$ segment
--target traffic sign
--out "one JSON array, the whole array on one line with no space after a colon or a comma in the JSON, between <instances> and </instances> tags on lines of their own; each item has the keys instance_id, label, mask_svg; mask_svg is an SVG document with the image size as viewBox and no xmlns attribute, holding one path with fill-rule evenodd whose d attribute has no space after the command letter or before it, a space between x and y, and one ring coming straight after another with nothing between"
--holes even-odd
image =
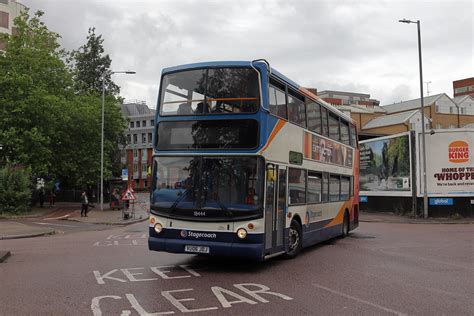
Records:
<instances>
[{"instance_id":1,"label":"traffic sign","mask_svg":"<svg viewBox=\"0 0 474 316\"><path fill-rule=\"evenodd\" d=\"M128 168L124 168L123 170L122 168L122 179L123 181L127 181L128 179Z\"/></svg>"},{"instance_id":2,"label":"traffic sign","mask_svg":"<svg viewBox=\"0 0 474 316\"><path fill-rule=\"evenodd\" d=\"M129 200L136 200L136 196L135 195L130 187L128 187L126 191L124 193L121 198L121 200L125 201Z\"/></svg>"}]
</instances>

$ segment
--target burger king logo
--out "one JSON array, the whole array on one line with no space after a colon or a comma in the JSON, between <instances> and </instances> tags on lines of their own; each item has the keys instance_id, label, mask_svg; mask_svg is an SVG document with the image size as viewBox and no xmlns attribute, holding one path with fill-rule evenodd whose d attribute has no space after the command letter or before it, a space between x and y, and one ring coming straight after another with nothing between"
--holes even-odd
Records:
<instances>
[{"instance_id":1,"label":"burger king logo","mask_svg":"<svg viewBox=\"0 0 474 316\"><path fill-rule=\"evenodd\" d=\"M469 148L468 143L467 143L463 141L455 141L450 143L448 149L449 157L449 161L455 163L460 163L469 161Z\"/></svg>"}]
</instances>

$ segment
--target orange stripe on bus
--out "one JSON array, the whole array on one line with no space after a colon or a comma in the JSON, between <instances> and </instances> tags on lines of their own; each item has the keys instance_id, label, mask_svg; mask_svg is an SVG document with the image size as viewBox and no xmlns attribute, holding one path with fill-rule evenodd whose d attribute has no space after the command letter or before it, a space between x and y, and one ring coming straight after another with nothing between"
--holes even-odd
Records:
<instances>
[{"instance_id":1,"label":"orange stripe on bus","mask_svg":"<svg viewBox=\"0 0 474 316\"><path fill-rule=\"evenodd\" d=\"M287 122L283 120L279 120L276 125L272 131L266 144L260 153L261 153L267 149L267 148L271 143L282 128L285 124Z\"/></svg>"},{"instance_id":2,"label":"orange stripe on bus","mask_svg":"<svg viewBox=\"0 0 474 316\"><path fill-rule=\"evenodd\" d=\"M350 212L353 198L350 199L343 204L335 218L325 226L324 225L325 228L334 226L340 224L342 224L344 219L344 214L346 209Z\"/></svg>"}]
</instances>

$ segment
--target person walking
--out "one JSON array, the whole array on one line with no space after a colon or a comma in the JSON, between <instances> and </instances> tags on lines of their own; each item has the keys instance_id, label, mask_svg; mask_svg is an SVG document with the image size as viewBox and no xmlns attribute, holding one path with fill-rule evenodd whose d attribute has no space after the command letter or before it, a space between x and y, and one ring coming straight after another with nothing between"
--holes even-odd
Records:
<instances>
[{"instance_id":1,"label":"person walking","mask_svg":"<svg viewBox=\"0 0 474 316\"><path fill-rule=\"evenodd\" d=\"M53 189L51 189L49 197L50 206L54 206L55 205L56 195L54 187Z\"/></svg>"},{"instance_id":2,"label":"person walking","mask_svg":"<svg viewBox=\"0 0 474 316\"><path fill-rule=\"evenodd\" d=\"M81 212L81 217L87 217L88 205L89 203L87 195L85 191L83 191L81 195L81 201L82 205Z\"/></svg>"}]
</instances>

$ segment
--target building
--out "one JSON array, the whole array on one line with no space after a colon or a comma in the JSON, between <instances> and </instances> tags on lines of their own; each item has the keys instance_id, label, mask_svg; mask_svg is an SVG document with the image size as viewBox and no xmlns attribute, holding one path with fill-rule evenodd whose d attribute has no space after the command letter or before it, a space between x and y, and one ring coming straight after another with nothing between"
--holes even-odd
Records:
<instances>
[{"instance_id":1,"label":"building","mask_svg":"<svg viewBox=\"0 0 474 316\"><path fill-rule=\"evenodd\" d=\"M403 132L421 129L421 115L416 113L420 108L420 98L416 99L392 104L381 106L379 101L375 99L371 99L369 94L325 90L318 92L318 96L324 101L336 107L340 110L351 116L355 123L361 140ZM426 130L435 129L446 129L461 128L474 122L474 78L453 81L453 85L458 88L463 85L460 93L465 90L472 94L457 95L452 99L444 93L425 97L424 102L425 126Z\"/></svg>"},{"instance_id":2,"label":"building","mask_svg":"<svg viewBox=\"0 0 474 316\"><path fill-rule=\"evenodd\" d=\"M421 115L419 110L414 110L392 114L383 115L375 118L363 125L360 135L360 139L364 139L371 138L375 136L379 136L390 135L410 131L421 130ZM430 119L425 114L425 127L428 129Z\"/></svg>"},{"instance_id":3,"label":"building","mask_svg":"<svg viewBox=\"0 0 474 316\"><path fill-rule=\"evenodd\" d=\"M468 78L455 81L453 81L453 89L454 93L453 95L455 98L461 96L470 95L474 97L474 77L470 78Z\"/></svg>"},{"instance_id":4,"label":"building","mask_svg":"<svg viewBox=\"0 0 474 316\"><path fill-rule=\"evenodd\" d=\"M128 181L132 188L139 189L145 189L149 187L151 179L151 172L153 149L153 131L155 123L155 110L149 108L144 101L137 101L133 100L121 105L121 110L124 117L128 123L128 128L126 132L127 145L122 152L121 162L128 170Z\"/></svg>"},{"instance_id":5,"label":"building","mask_svg":"<svg viewBox=\"0 0 474 316\"><path fill-rule=\"evenodd\" d=\"M470 97L468 98L459 98L458 100L452 99L444 93L430 96L424 97L424 110L425 116L429 118L429 125L426 126L427 129L447 129L460 128L472 123L474 123L474 105ZM386 112L387 115L405 112L409 112L420 109L421 103L420 98L383 106L382 107Z\"/></svg>"},{"instance_id":6,"label":"building","mask_svg":"<svg viewBox=\"0 0 474 316\"><path fill-rule=\"evenodd\" d=\"M14 19L19 16L24 9L27 7L23 5L14 0L0 0L0 33L6 34L5 33L10 35L15 33ZM3 50L5 47L5 43L0 40L0 50Z\"/></svg>"},{"instance_id":7,"label":"building","mask_svg":"<svg viewBox=\"0 0 474 316\"><path fill-rule=\"evenodd\" d=\"M370 95L368 94L357 93L336 91L328 90L324 90L317 93L318 96L325 101L335 106L346 105L356 105L363 106L369 108L379 106L380 102L374 99L370 99Z\"/></svg>"}]
</instances>

